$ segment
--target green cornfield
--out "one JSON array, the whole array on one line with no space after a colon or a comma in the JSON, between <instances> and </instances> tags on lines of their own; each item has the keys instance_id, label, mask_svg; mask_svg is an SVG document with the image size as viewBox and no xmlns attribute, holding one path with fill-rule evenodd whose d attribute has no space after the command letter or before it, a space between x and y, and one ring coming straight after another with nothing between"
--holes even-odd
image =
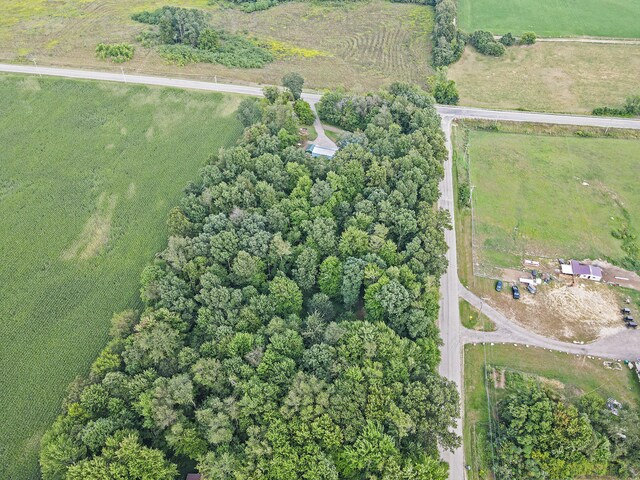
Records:
<instances>
[{"instance_id":1,"label":"green cornfield","mask_svg":"<svg viewBox=\"0 0 640 480\"><path fill-rule=\"evenodd\" d=\"M220 147L233 144L242 132L234 113L240 99L234 96L127 85L6 75L0 77L0 420L0 479L38 479L38 454L40 438L58 413L68 385L77 375L84 375L105 343L112 313L138 306L139 272L167 242L165 221L168 211L177 203L186 184L197 177L198 170Z\"/></svg>"}]
</instances>

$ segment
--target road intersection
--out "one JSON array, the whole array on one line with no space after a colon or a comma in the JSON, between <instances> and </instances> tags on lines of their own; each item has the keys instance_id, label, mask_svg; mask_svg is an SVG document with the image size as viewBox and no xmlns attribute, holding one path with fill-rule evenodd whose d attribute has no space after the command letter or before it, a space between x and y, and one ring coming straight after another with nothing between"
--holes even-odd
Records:
<instances>
[{"instance_id":1,"label":"road intersection","mask_svg":"<svg viewBox=\"0 0 640 480\"><path fill-rule=\"evenodd\" d=\"M448 248L447 254L448 268L441 280L441 303L439 324L443 341L440 373L455 383L462 397L463 347L465 343L489 342L494 343L513 343L562 351L571 354L611 358L631 358L640 348L640 332L606 338L588 345L578 345L553 340L531 332L510 320L460 284L457 272L456 237L455 228L444 232ZM440 185L439 207L450 212L453 225L455 223L451 130L455 119L476 119L614 128L640 129L640 120L617 118L491 110L467 107L437 105L436 109L441 116L448 156L445 166L445 175ZM261 87L215 83L182 79L85 70L6 64L0 64L0 72L38 75L150 85L256 96L263 96ZM458 299L462 298L483 311L497 326L496 332L475 332L461 327ZM442 452L443 458L450 464L450 479L463 480L466 474L462 446L453 452ZM317 143L330 142L321 123L318 119L314 125L318 134ZM303 93L303 98L314 108L322 95L312 93ZM455 432L462 436L462 418Z\"/></svg>"}]
</instances>

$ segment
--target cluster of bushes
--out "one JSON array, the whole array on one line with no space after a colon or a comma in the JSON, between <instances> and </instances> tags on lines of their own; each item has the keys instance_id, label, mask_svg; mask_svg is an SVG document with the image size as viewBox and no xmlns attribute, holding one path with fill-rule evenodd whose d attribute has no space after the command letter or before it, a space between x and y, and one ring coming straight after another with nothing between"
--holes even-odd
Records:
<instances>
[{"instance_id":1,"label":"cluster of bushes","mask_svg":"<svg viewBox=\"0 0 640 480\"><path fill-rule=\"evenodd\" d=\"M158 49L160 55L168 61L180 65L191 63L218 63L229 67L248 68L259 68L273 61L274 57L269 51L250 40L241 36L216 31L208 26L206 14L200 10L166 6L154 11L146 11L132 15L133 20L156 26L156 30L149 32L144 32L138 39L148 46L160 45Z\"/></svg>"},{"instance_id":2,"label":"cluster of bushes","mask_svg":"<svg viewBox=\"0 0 640 480\"><path fill-rule=\"evenodd\" d=\"M281 0L256 0L254 1L234 2L240 4L240 9L245 12L250 13L252 12L266 10L270 8L279 4Z\"/></svg>"},{"instance_id":3,"label":"cluster of bushes","mask_svg":"<svg viewBox=\"0 0 640 480\"><path fill-rule=\"evenodd\" d=\"M233 35L225 33L220 33L220 47L212 51L179 44L173 45L162 45L157 49L160 55L169 62L181 65L192 63L216 63L230 67L245 68L260 68L274 60L272 53L256 44L250 40L238 35Z\"/></svg>"},{"instance_id":4,"label":"cluster of bushes","mask_svg":"<svg viewBox=\"0 0 640 480\"><path fill-rule=\"evenodd\" d=\"M495 433L496 443L495 473L498 478L571 479L611 474L617 478L636 478L640 472L640 416L638 412L628 407L622 409L618 415L613 415L607 408L603 399L595 394L586 395L579 399L576 405L560 400L555 393L545 389L532 380L519 379L517 388L513 389L505 399L498 404L498 427Z\"/></svg>"},{"instance_id":5,"label":"cluster of bushes","mask_svg":"<svg viewBox=\"0 0 640 480\"><path fill-rule=\"evenodd\" d=\"M505 34L497 41L492 33L487 31L478 30L469 36L469 42L479 53L490 56L503 56L506 50L505 47L513 46L517 43L524 45L530 45L535 43L536 39L535 33L531 32L524 33L519 40L510 33Z\"/></svg>"},{"instance_id":6,"label":"cluster of bushes","mask_svg":"<svg viewBox=\"0 0 640 480\"><path fill-rule=\"evenodd\" d=\"M502 56L505 52L505 45L495 40L493 34L487 31L478 30L469 36L469 42L479 53L490 56Z\"/></svg>"},{"instance_id":7,"label":"cluster of bushes","mask_svg":"<svg viewBox=\"0 0 640 480\"><path fill-rule=\"evenodd\" d=\"M622 107L599 107L594 109L592 113L599 116L618 116L629 117L640 116L640 95L628 97L625 103Z\"/></svg>"},{"instance_id":8,"label":"cluster of bushes","mask_svg":"<svg viewBox=\"0 0 640 480\"><path fill-rule=\"evenodd\" d=\"M122 63L132 59L134 54L134 48L131 44L121 43L109 44L101 43L96 46L96 56L101 59L108 59L116 63Z\"/></svg>"},{"instance_id":9,"label":"cluster of bushes","mask_svg":"<svg viewBox=\"0 0 640 480\"><path fill-rule=\"evenodd\" d=\"M435 23L433 31L433 46L432 53L434 66L446 66L454 63L459 60L464 50L466 39L466 35L456 28L456 20L457 10L455 0L435 0Z\"/></svg>"},{"instance_id":10,"label":"cluster of bushes","mask_svg":"<svg viewBox=\"0 0 640 480\"><path fill-rule=\"evenodd\" d=\"M202 171L200 182L188 185L181 203L169 213L169 245L141 275L143 313L125 312L114 317L111 340L91 367L89 378L73 384L63 412L42 440L41 461L43 479L175 479L177 466L194 466L209 480L281 479L357 479L446 480L448 466L439 460L438 447L453 449L460 441L451 430L459 413L457 388L438 374L439 353L438 310L438 280L446 267L444 229L449 227L448 213L435 209L446 153L439 119L431 97L413 86L395 85L375 97L383 99L369 121L333 159L313 158L285 138L298 128L290 92L270 93L259 120L246 129L238 146L220 151Z\"/></svg>"}]
</instances>

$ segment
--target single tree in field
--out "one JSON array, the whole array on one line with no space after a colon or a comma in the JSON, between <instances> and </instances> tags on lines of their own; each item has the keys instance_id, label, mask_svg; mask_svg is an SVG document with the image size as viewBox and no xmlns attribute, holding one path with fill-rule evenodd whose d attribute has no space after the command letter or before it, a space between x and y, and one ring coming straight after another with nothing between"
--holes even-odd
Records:
<instances>
[{"instance_id":1,"label":"single tree in field","mask_svg":"<svg viewBox=\"0 0 640 480\"><path fill-rule=\"evenodd\" d=\"M454 105L458 103L459 97L455 81L447 79L447 67L438 67L436 70L436 74L430 77L427 82L434 97L437 103L449 105Z\"/></svg>"},{"instance_id":2,"label":"single tree in field","mask_svg":"<svg viewBox=\"0 0 640 480\"><path fill-rule=\"evenodd\" d=\"M290 72L282 78L282 82L283 86L289 90L296 100L300 98L302 91L304 83L304 78L299 74L294 72Z\"/></svg>"}]
</instances>

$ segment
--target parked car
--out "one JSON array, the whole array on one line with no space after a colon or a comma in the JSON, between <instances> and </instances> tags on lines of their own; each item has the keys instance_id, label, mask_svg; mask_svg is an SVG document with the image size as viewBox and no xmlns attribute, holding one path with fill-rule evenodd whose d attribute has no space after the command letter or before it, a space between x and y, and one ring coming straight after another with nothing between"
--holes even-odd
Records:
<instances>
[{"instance_id":1,"label":"parked car","mask_svg":"<svg viewBox=\"0 0 640 480\"><path fill-rule=\"evenodd\" d=\"M527 289L531 294L535 294L537 292L536 287L530 284L527 285Z\"/></svg>"},{"instance_id":2,"label":"parked car","mask_svg":"<svg viewBox=\"0 0 640 480\"><path fill-rule=\"evenodd\" d=\"M624 321L628 323L629 322L634 322L634 318L631 316L625 316L624 319Z\"/></svg>"},{"instance_id":3,"label":"parked car","mask_svg":"<svg viewBox=\"0 0 640 480\"><path fill-rule=\"evenodd\" d=\"M622 308L621 312L625 315L629 315L631 312L629 308Z\"/></svg>"},{"instance_id":4,"label":"parked car","mask_svg":"<svg viewBox=\"0 0 640 480\"><path fill-rule=\"evenodd\" d=\"M495 289L498 292L502 291L503 287L503 282L499 280L496 282Z\"/></svg>"},{"instance_id":5,"label":"parked car","mask_svg":"<svg viewBox=\"0 0 640 480\"><path fill-rule=\"evenodd\" d=\"M636 329L637 327L638 326L636 322L628 322L627 324L627 328L631 328Z\"/></svg>"},{"instance_id":6,"label":"parked car","mask_svg":"<svg viewBox=\"0 0 640 480\"><path fill-rule=\"evenodd\" d=\"M513 298L517 300L520 299L520 292L518 286L514 285L512 287L512 292Z\"/></svg>"}]
</instances>

